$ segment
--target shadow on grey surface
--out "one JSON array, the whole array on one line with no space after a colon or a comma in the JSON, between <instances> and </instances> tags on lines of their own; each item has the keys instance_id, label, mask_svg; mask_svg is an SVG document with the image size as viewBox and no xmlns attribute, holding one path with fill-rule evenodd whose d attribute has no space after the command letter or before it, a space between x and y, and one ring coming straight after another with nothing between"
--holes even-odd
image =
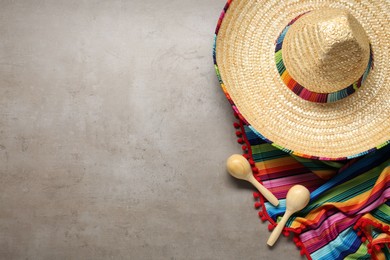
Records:
<instances>
[{"instance_id":1,"label":"shadow on grey surface","mask_svg":"<svg viewBox=\"0 0 390 260\"><path fill-rule=\"evenodd\" d=\"M229 183L233 186L238 189L242 189L256 191L256 189L252 184L247 181L234 178L233 176L229 175L228 171L226 169L226 173L228 180L229 178Z\"/></svg>"},{"instance_id":2,"label":"shadow on grey surface","mask_svg":"<svg viewBox=\"0 0 390 260\"><path fill-rule=\"evenodd\" d=\"M296 252L292 252L292 253L298 255L299 253L301 259L307 259L305 255L300 255L299 252L300 250L300 249L296 247L295 243L293 241L293 234L290 232L289 236L287 237L282 234L280 236L276 242L274 246L271 246L273 247L268 246L268 250L273 251L279 251L284 249L285 248L290 248L294 247L296 248ZM291 246L286 247L286 244L291 245ZM283 243L281 243L282 241L279 240L284 240Z\"/></svg>"}]
</instances>

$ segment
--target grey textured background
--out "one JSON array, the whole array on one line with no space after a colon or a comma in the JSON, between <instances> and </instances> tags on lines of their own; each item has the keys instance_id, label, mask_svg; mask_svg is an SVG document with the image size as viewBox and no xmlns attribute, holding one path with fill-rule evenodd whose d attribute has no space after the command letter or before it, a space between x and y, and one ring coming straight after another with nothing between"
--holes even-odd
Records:
<instances>
[{"instance_id":1,"label":"grey textured background","mask_svg":"<svg viewBox=\"0 0 390 260\"><path fill-rule=\"evenodd\" d=\"M228 176L225 169L225 160L230 154L240 152L232 126L233 118L229 105L219 87L213 68L211 53L214 29L225 0L95 1L91 0L25 1L0 0L0 259L302 259L293 243L282 237L275 249L269 249L265 244L269 234L266 224L262 224L253 208L252 187Z\"/></svg>"}]
</instances>

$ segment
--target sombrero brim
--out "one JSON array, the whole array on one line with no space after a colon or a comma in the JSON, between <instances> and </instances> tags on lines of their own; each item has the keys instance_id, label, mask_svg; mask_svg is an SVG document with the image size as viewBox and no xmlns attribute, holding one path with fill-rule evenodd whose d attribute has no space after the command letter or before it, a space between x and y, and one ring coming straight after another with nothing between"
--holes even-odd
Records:
<instances>
[{"instance_id":1,"label":"sombrero brim","mask_svg":"<svg viewBox=\"0 0 390 260\"><path fill-rule=\"evenodd\" d=\"M261 0L257 1L245 0L234 0L227 3L220 17L216 31L214 50L214 63L223 90L237 112L256 132L262 138L287 152L300 156L325 160L339 160L357 157L380 148L390 143L390 115L389 58L390 34L388 28L390 17L390 2L378 0L346 1L314 1L310 0L294 1ZM363 85L356 93L335 103L321 104L304 100L290 91L279 77L274 58L275 41L282 30L292 19L305 12L323 7L329 7L346 9L359 20L369 37L374 57L374 67L370 72Z\"/></svg>"}]
</instances>

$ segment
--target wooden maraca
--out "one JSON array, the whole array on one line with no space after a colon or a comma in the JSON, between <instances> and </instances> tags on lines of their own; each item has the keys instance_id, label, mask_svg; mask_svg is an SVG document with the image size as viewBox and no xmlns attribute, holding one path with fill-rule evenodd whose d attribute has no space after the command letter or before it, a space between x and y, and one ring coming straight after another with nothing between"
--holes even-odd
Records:
<instances>
[{"instance_id":1,"label":"wooden maraca","mask_svg":"<svg viewBox=\"0 0 390 260\"><path fill-rule=\"evenodd\" d=\"M286 211L284 215L281 220L271 234L267 242L268 246L273 246L276 241L280 235L288 219L296 212L301 210L306 207L310 200L310 194L309 190L305 187L301 185L296 185L291 187L288 192L286 198Z\"/></svg>"},{"instance_id":2,"label":"wooden maraca","mask_svg":"<svg viewBox=\"0 0 390 260\"><path fill-rule=\"evenodd\" d=\"M262 185L254 178L251 167L249 163L246 158L241 155L237 154L233 154L235 155L230 156L227 161L227 169L230 174L234 177L240 179L248 181L254 185L258 190L272 205L277 206L278 206L279 202L277 198L266 188Z\"/></svg>"}]
</instances>

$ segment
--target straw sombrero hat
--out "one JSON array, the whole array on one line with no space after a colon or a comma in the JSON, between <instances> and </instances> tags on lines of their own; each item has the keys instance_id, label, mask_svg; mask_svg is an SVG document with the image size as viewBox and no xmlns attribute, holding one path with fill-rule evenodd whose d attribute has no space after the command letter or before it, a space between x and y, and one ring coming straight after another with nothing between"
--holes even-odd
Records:
<instances>
[{"instance_id":1,"label":"straw sombrero hat","mask_svg":"<svg viewBox=\"0 0 390 260\"><path fill-rule=\"evenodd\" d=\"M353 158L381 148L390 142L390 63L390 31L388 26L390 21L390 2L381 0L316 0L288 0L284 1L272 0L232 0L227 3L221 15L216 31L214 51L214 60L216 69L222 88L238 114L262 138L287 152L305 157L326 160L337 160Z\"/></svg>"}]
</instances>

